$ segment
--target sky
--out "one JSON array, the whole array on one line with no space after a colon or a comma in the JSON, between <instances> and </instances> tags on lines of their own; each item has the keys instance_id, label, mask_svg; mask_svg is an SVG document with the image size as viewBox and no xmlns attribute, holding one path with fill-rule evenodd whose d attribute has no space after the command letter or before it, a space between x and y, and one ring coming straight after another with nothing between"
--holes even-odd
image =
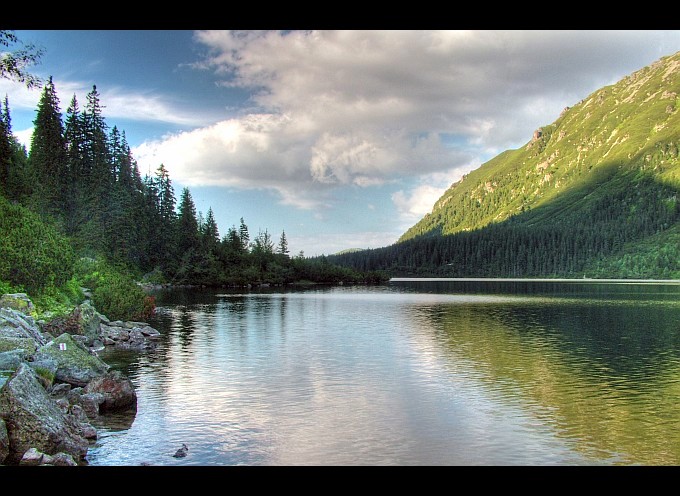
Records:
<instances>
[{"instance_id":1,"label":"sky","mask_svg":"<svg viewBox=\"0 0 680 496\"><path fill-rule=\"evenodd\" d=\"M395 243L401 234L423 217L451 184L504 150L521 147L530 140L535 129L554 122L565 107L655 61L680 50L680 31L556 31L317 30L313 31L67 30L16 30L19 41L43 47L44 55L28 71L45 79L52 76L63 114L75 94L82 110L88 93L96 85L107 124L124 132L142 174L153 174L161 163L167 168L178 199L184 186L189 188L197 208L204 216L211 207L222 236L243 217L252 238L266 229L276 244L284 230L291 255L317 256L351 248L377 248ZM29 90L17 82L0 79L0 96L7 95L14 134L28 146L41 89Z\"/></svg>"}]
</instances>

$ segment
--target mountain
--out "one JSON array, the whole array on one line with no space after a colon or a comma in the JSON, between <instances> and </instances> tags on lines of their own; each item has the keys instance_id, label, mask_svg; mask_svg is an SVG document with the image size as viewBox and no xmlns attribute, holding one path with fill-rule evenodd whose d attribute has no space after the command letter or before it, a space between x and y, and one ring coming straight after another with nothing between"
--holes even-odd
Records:
<instances>
[{"instance_id":1,"label":"mountain","mask_svg":"<svg viewBox=\"0 0 680 496\"><path fill-rule=\"evenodd\" d=\"M680 277L680 166L678 150L680 143L680 55L680 51L633 73L615 84L601 88L571 107L566 107L555 122L537 129L527 143L519 149L505 151L465 176L446 191L426 216L404 233L394 246L340 256L336 261L350 266L387 270L394 274L465 276Z\"/></svg>"}]
</instances>

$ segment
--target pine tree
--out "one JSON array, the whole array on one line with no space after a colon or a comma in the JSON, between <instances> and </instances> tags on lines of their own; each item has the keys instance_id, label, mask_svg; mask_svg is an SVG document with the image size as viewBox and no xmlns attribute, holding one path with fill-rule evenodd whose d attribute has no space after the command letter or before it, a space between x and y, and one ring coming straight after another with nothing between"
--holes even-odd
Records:
<instances>
[{"instance_id":1,"label":"pine tree","mask_svg":"<svg viewBox=\"0 0 680 496\"><path fill-rule=\"evenodd\" d=\"M66 113L64 134L65 139L67 166L67 179L68 187L66 191L65 213L66 219L66 232L70 235L76 234L85 222L86 216L85 199L90 175L85 160L85 139L81 115L76 95L74 94Z\"/></svg>"},{"instance_id":2,"label":"pine tree","mask_svg":"<svg viewBox=\"0 0 680 496\"><path fill-rule=\"evenodd\" d=\"M68 167L64 134L64 128L58 99L52 77L50 77L44 88L38 105L29 157L29 162L35 184L34 197L34 203L40 212L62 217L65 208L68 173Z\"/></svg>"},{"instance_id":3,"label":"pine tree","mask_svg":"<svg viewBox=\"0 0 680 496\"><path fill-rule=\"evenodd\" d=\"M286 257L289 255L288 244L285 233L285 229L281 235L277 250L277 253Z\"/></svg>"},{"instance_id":4,"label":"pine tree","mask_svg":"<svg viewBox=\"0 0 680 496\"><path fill-rule=\"evenodd\" d=\"M6 119L0 119L0 194L4 195L9 197L11 166L11 156L12 154L10 136L10 131L4 120Z\"/></svg>"},{"instance_id":5,"label":"pine tree","mask_svg":"<svg viewBox=\"0 0 680 496\"><path fill-rule=\"evenodd\" d=\"M198 243L199 227L195 205L189 189L185 187L182 192L178 209L179 210L176 246L178 247L180 254L198 248Z\"/></svg>"},{"instance_id":6,"label":"pine tree","mask_svg":"<svg viewBox=\"0 0 680 496\"><path fill-rule=\"evenodd\" d=\"M243 251L248 251L250 244L250 238L248 228L244 221L243 217L240 218L239 236L241 244Z\"/></svg>"},{"instance_id":7,"label":"pine tree","mask_svg":"<svg viewBox=\"0 0 680 496\"><path fill-rule=\"evenodd\" d=\"M214 249L219 243L220 239L219 234L218 227L213 214L212 208L209 208L206 217L205 221L203 225L202 233L204 238L209 249Z\"/></svg>"}]
</instances>

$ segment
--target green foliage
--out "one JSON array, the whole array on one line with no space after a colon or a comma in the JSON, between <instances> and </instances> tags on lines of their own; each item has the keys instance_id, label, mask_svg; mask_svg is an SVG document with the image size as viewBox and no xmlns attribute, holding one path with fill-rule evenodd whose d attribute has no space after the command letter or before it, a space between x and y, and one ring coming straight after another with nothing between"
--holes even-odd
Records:
<instances>
[{"instance_id":1,"label":"green foliage","mask_svg":"<svg viewBox=\"0 0 680 496\"><path fill-rule=\"evenodd\" d=\"M8 48L13 46L16 48L12 51L0 50L0 77L15 80L25 84L27 88L39 87L41 83L41 79L27 71L26 68L37 63L43 54L44 50L31 44L23 44L13 31L4 30L0 30L0 48L4 47Z\"/></svg>"},{"instance_id":2,"label":"green foliage","mask_svg":"<svg viewBox=\"0 0 680 496\"><path fill-rule=\"evenodd\" d=\"M69 241L54 228L34 213L21 206L11 204L0 196L0 278L30 293L39 292L48 287L58 287L65 283L72 275L75 255Z\"/></svg>"},{"instance_id":3,"label":"green foliage","mask_svg":"<svg viewBox=\"0 0 680 496\"><path fill-rule=\"evenodd\" d=\"M85 299L81 288L80 283L76 277L73 277L60 287L47 287L42 291L32 295L32 300L35 306L37 318L45 319L66 316L70 314L75 306L79 304Z\"/></svg>"}]
</instances>

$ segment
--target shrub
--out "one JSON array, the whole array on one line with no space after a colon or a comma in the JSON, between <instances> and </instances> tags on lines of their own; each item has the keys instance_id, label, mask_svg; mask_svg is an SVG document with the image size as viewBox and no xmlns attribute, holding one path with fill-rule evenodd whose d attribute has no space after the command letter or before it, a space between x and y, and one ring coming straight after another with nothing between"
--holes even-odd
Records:
<instances>
[{"instance_id":1,"label":"shrub","mask_svg":"<svg viewBox=\"0 0 680 496\"><path fill-rule=\"evenodd\" d=\"M68 240L36 214L18 205L12 204L0 196L0 280L6 281L16 289L20 288L29 293L37 293L48 287L57 287L62 285L72 276L75 254Z\"/></svg>"},{"instance_id":2,"label":"shrub","mask_svg":"<svg viewBox=\"0 0 680 496\"><path fill-rule=\"evenodd\" d=\"M106 273L99 281L96 288L93 291L93 303L99 312L114 320L130 320L143 314L145 310L145 295L143 291L129 276L116 272L111 271Z\"/></svg>"}]
</instances>

